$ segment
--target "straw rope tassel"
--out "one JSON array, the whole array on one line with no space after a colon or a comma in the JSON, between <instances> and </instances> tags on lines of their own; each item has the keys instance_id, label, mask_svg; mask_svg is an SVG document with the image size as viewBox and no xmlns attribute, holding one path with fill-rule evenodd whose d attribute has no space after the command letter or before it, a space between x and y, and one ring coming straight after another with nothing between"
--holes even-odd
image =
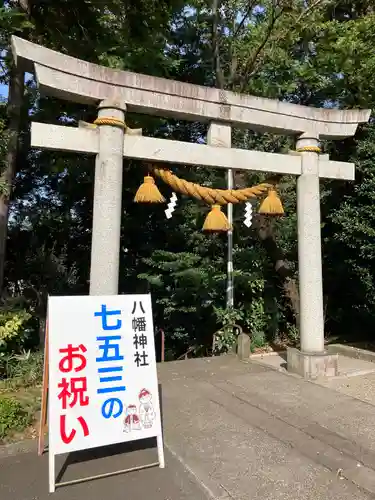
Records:
<instances>
[{"instance_id":1,"label":"straw rope tassel","mask_svg":"<svg viewBox=\"0 0 375 500\"><path fill-rule=\"evenodd\" d=\"M274 186L269 189L267 197L261 202L259 209L259 213L266 215L279 216L284 215L284 210L280 199Z\"/></svg>"},{"instance_id":2,"label":"straw rope tassel","mask_svg":"<svg viewBox=\"0 0 375 500\"><path fill-rule=\"evenodd\" d=\"M142 185L138 189L134 199L135 203L161 203L165 202L165 198L163 196L160 192L157 186L153 177L149 175L144 177L144 181Z\"/></svg>"},{"instance_id":3,"label":"straw rope tassel","mask_svg":"<svg viewBox=\"0 0 375 500\"><path fill-rule=\"evenodd\" d=\"M208 214L205 220L203 227L203 231L216 232L226 232L231 229L231 225L230 225L226 215L222 212L220 204L213 204L211 210Z\"/></svg>"}]
</instances>

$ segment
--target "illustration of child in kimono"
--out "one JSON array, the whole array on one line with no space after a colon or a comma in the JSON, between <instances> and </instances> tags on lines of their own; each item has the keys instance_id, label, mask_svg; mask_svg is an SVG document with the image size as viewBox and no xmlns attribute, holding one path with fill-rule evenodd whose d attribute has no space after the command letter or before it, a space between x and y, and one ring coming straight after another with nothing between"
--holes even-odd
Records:
<instances>
[{"instance_id":1,"label":"illustration of child in kimono","mask_svg":"<svg viewBox=\"0 0 375 500\"><path fill-rule=\"evenodd\" d=\"M152 399L151 393L146 389L142 389L139 394L139 399L140 403L139 412L142 425L145 429L151 428L156 417L156 413L155 412L151 401Z\"/></svg>"},{"instance_id":2,"label":"illustration of child in kimono","mask_svg":"<svg viewBox=\"0 0 375 500\"><path fill-rule=\"evenodd\" d=\"M133 430L140 430L141 428L140 421L139 417L137 413L137 407L134 405L129 405L126 410L126 415L124 421L124 432L130 433Z\"/></svg>"}]
</instances>

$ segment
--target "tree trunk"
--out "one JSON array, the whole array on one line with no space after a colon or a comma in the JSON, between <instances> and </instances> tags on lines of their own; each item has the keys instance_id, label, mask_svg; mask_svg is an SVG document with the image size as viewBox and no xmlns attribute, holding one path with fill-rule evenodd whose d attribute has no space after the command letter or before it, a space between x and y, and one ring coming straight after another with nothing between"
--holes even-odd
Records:
<instances>
[{"instance_id":1,"label":"tree trunk","mask_svg":"<svg viewBox=\"0 0 375 500\"><path fill-rule=\"evenodd\" d=\"M16 170L17 159L19 140L19 134L21 118L21 110L23 98L24 86L24 73L13 65L10 71L8 103L8 149L6 159L5 169L1 174L0 180L2 187L2 193L0 196L0 295L3 291L5 263L9 207L9 199Z\"/></svg>"},{"instance_id":2,"label":"tree trunk","mask_svg":"<svg viewBox=\"0 0 375 500\"><path fill-rule=\"evenodd\" d=\"M254 217L254 228L256 228L260 239L269 257L273 263L276 271L283 281L283 290L285 295L288 300L295 319L297 328L299 328L300 305L298 284L296 279L293 275L293 272L284 256L282 251L276 243L272 229L272 225L267 216L259 215L259 214Z\"/></svg>"}]
</instances>

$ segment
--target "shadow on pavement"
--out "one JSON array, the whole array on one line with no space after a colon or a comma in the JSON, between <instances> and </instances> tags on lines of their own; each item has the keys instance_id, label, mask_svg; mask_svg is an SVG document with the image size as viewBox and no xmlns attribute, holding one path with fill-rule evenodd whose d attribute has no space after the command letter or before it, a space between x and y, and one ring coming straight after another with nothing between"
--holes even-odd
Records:
<instances>
[{"instance_id":1,"label":"shadow on pavement","mask_svg":"<svg viewBox=\"0 0 375 500\"><path fill-rule=\"evenodd\" d=\"M108 457L112 457L118 455L125 455L137 451L156 449L156 438L151 438L142 440L134 441L127 443L123 443L80 451L75 452L68 454L56 478L56 483L61 482L64 475L70 465L87 462Z\"/></svg>"}]
</instances>

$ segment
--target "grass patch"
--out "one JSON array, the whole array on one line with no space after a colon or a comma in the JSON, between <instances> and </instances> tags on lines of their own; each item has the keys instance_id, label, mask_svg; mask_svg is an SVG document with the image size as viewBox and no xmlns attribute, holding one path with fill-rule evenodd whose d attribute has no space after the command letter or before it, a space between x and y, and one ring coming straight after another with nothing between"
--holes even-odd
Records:
<instances>
[{"instance_id":1,"label":"grass patch","mask_svg":"<svg viewBox=\"0 0 375 500\"><path fill-rule=\"evenodd\" d=\"M43 371L43 352L35 352L22 357L10 357L6 362L6 377L0 381L0 391L11 390L15 390L19 388L23 388L34 387L42 383Z\"/></svg>"}]
</instances>

